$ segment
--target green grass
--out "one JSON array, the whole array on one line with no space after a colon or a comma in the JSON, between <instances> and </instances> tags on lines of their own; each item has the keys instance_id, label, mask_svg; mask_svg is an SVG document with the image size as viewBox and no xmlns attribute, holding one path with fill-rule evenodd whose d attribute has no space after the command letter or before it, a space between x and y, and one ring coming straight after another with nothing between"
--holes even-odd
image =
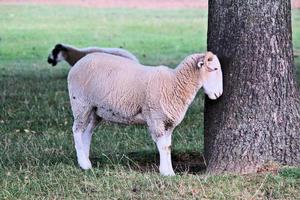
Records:
<instances>
[{"instance_id":1,"label":"green grass","mask_svg":"<svg viewBox=\"0 0 300 200\"><path fill-rule=\"evenodd\" d=\"M295 60L296 71L296 75L299 87L300 85L300 11L298 10L293 10L292 15L292 22L293 36L294 54L296 55Z\"/></svg>"},{"instance_id":2,"label":"green grass","mask_svg":"<svg viewBox=\"0 0 300 200\"><path fill-rule=\"evenodd\" d=\"M65 63L53 68L46 63L46 58L53 45L59 42L69 43L80 47L93 46L122 47L127 48L138 56L142 63L154 65L162 63L174 67L187 55L197 51L206 51L206 32L207 12L202 10L140 10L100 9L69 7L24 6L0 6L0 189L0 199L72 199L76 198L113 199L198 199L202 198L217 199L248 199L252 198L295 199L299 198L300 170L286 168L276 175L268 174L241 176L230 175L214 176L203 174L202 170L201 153L203 149L203 94L198 94L181 125L175 130L172 149L177 176L169 178L159 176L157 171L158 157L156 149L145 127L101 124L94 136L91 155L94 169L89 171L83 171L77 166L71 131L72 117L68 100L66 78L69 68ZM293 11L294 47L296 51L300 52L300 11ZM299 69L300 58L298 57L295 62ZM298 81L300 78L298 69Z\"/></svg>"}]
</instances>

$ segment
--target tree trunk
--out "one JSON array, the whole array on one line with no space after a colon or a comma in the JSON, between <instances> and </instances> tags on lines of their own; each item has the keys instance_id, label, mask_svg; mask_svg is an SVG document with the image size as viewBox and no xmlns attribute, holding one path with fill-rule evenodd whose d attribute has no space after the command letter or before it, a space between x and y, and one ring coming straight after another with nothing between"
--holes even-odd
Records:
<instances>
[{"instance_id":1,"label":"tree trunk","mask_svg":"<svg viewBox=\"0 0 300 200\"><path fill-rule=\"evenodd\" d=\"M208 172L215 173L227 172L240 173L247 173L256 172L268 162L274 162L285 165L300 165L300 98L294 74L294 66L292 44L290 0L266 0L262 1L246 0L241 1L233 0L209 0L208 49L216 54L221 62L224 78L224 93L219 100L213 101L206 98L205 109L205 154Z\"/></svg>"}]
</instances>

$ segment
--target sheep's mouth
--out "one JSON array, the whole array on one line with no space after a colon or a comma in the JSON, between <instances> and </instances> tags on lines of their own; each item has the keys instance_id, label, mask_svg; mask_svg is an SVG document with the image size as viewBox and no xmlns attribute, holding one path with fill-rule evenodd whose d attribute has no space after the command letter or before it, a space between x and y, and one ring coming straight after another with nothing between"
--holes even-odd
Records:
<instances>
[{"instance_id":1,"label":"sheep's mouth","mask_svg":"<svg viewBox=\"0 0 300 200\"><path fill-rule=\"evenodd\" d=\"M54 66L57 64L57 61L49 57L48 56L48 60L47 60L50 65L51 63L53 67Z\"/></svg>"}]
</instances>

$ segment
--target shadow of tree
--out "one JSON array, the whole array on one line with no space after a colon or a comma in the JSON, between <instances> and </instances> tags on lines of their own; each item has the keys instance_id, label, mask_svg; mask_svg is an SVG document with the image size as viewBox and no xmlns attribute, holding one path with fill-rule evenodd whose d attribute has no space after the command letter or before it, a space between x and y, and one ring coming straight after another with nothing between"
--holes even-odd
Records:
<instances>
[{"instance_id":1,"label":"shadow of tree","mask_svg":"<svg viewBox=\"0 0 300 200\"><path fill-rule=\"evenodd\" d=\"M151 172L155 171L158 172L159 162L159 156L158 152L154 151L141 151L137 152L130 152L118 155L114 154L115 155L109 154L103 154L99 157L94 157L90 158L91 161L94 167L101 168L108 165L114 166L115 164L120 165L132 170L142 172ZM204 172L206 170L206 166L204 158L202 154L198 152L192 151L188 152L184 152L174 151L172 154L172 161L173 167L176 173L186 173L195 174Z\"/></svg>"}]
</instances>

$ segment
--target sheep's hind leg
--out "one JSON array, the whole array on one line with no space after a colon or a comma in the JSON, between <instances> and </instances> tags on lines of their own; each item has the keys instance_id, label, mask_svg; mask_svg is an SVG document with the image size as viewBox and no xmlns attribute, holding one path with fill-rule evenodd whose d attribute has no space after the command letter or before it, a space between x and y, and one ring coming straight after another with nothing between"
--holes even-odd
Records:
<instances>
[{"instance_id":1,"label":"sheep's hind leg","mask_svg":"<svg viewBox=\"0 0 300 200\"><path fill-rule=\"evenodd\" d=\"M83 144L86 157L89 158L90 148L91 141L93 133L94 128L98 125L101 119L101 118L97 116L95 112L92 112L91 116L90 117L90 121L87 127L82 136Z\"/></svg>"},{"instance_id":2,"label":"sheep's hind leg","mask_svg":"<svg viewBox=\"0 0 300 200\"><path fill-rule=\"evenodd\" d=\"M84 131L88 128L88 122L89 116L91 111L89 110L90 111L85 111L80 113L76 113L76 115L74 115L73 132L74 141L76 150L77 158L79 164L82 169L90 169L92 166L90 161L86 154L84 149L83 136Z\"/></svg>"}]
</instances>

